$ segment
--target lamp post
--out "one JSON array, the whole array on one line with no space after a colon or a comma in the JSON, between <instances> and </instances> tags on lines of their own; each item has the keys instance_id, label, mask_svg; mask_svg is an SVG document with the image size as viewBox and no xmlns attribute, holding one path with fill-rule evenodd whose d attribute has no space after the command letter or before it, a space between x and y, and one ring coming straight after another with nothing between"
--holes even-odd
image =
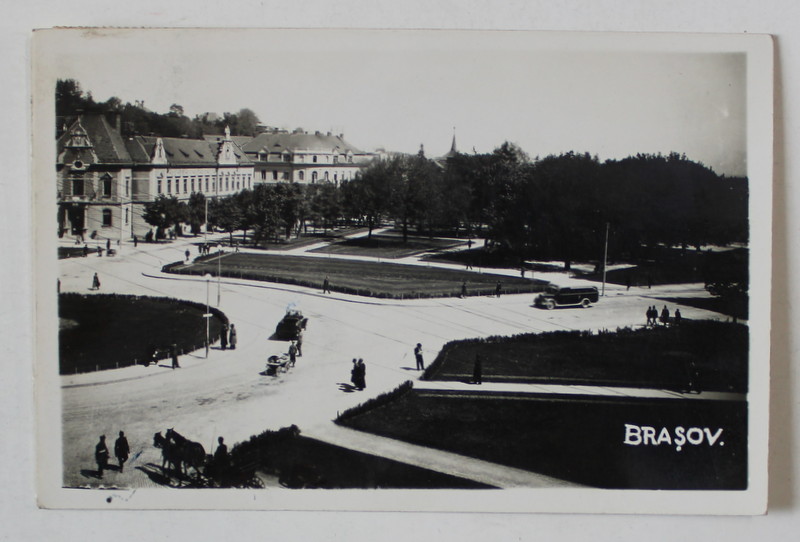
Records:
<instances>
[{"instance_id":1,"label":"lamp post","mask_svg":"<svg viewBox=\"0 0 800 542\"><path fill-rule=\"evenodd\" d=\"M207 360L209 352L210 336L210 322L211 314L209 308L209 283L211 278L211 274L205 273L204 277L206 281L206 311L204 317L206 320L206 333L205 356Z\"/></svg>"},{"instance_id":2,"label":"lamp post","mask_svg":"<svg viewBox=\"0 0 800 542\"><path fill-rule=\"evenodd\" d=\"M606 227L604 249L603 270L602 291L601 295L603 296L605 295L606 275L607 261L608 243L608 239L610 223L607 222Z\"/></svg>"},{"instance_id":3,"label":"lamp post","mask_svg":"<svg viewBox=\"0 0 800 542\"><path fill-rule=\"evenodd\" d=\"M217 285L218 286L217 291L217 307L221 306L220 305L220 295L221 289L220 285L221 267L221 261L222 247L221 243L218 243L218 251L217 260L218 264Z\"/></svg>"}]
</instances>

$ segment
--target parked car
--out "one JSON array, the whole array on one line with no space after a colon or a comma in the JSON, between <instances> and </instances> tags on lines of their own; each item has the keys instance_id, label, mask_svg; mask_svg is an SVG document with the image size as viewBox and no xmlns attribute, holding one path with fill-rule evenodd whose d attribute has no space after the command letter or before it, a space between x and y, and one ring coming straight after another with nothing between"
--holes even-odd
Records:
<instances>
[{"instance_id":1,"label":"parked car","mask_svg":"<svg viewBox=\"0 0 800 542\"><path fill-rule=\"evenodd\" d=\"M535 306L551 310L558 306L580 306L587 309L592 303L596 303L599 299L598 289L595 287L559 287L555 285L548 285L543 293L537 296L534 301Z\"/></svg>"},{"instance_id":2,"label":"parked car","mask_svg":"<svg viewBox=\"0 0 800 542\"><path fill-rule=\"evenodd\" d=\"M286 313L281 321L277 325L275 333L276 338L283 340L296 340L301 330L305 330L307 325L308 318L304 317L301 311L294 309L290 309Z\"/></svg>"}]
</instances>

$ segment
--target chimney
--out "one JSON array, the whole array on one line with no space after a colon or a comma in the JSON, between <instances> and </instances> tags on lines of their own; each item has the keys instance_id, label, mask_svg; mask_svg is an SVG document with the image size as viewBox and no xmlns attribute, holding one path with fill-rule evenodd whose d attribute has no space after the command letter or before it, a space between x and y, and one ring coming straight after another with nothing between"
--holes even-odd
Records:
<instances>
[{"instance_id":1,"label":"chimney","mask_svg":"<svg viewBox=\"0 0 800 542\"><path fill-rule=\"evenodd\" d=\"M115 125L117 132L121 135L122 130L121 127L121 112L116 112L115 115Z\"/></svg>"}]
</instances>

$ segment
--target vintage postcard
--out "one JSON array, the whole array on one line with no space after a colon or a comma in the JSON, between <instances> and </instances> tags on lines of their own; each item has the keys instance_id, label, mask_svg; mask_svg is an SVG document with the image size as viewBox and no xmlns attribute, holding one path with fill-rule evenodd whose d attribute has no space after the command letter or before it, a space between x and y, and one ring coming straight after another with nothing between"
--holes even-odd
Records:
<instances>
[{"instance_id":1,"label":"vintage postcard","mask_svg":"<svg viewBox=\"0 0 800 542\"><path fill-rule=\"evenodd\" d=\"M34 31L32 46L37 348L36 364L38 503L45 508L212 509L757 514L766 512L771 252L773 51L769 35L591 34L469 31L155 29L67 28Z\"/></svg>"}]
</instances>

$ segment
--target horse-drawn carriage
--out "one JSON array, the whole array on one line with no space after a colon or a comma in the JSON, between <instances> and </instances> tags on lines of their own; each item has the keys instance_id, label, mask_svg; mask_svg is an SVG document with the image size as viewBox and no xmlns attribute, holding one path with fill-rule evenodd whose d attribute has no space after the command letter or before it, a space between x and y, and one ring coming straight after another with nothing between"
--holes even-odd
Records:
<instances>
[{"instance_id":1,"label":"horse-drawn carriage","mask_svg":"<svg viewBox=\"0 0 800 542\"><path fill-rule=\"evenodd\" d=\"M258 464L254 462L231 461L227 454L222 458L206 454L203 447L200 443L189 440L172 429L168 429L163 437L159 431L154 436L154 446L162 450L162 473L171 483L174 475L177 479L177 485L181 486L184 479L188 479L194 487L224 487L261 488L263 484L256 474ZM190 468L194 471L190 478Z\"/></svg>"},{"instance_id":2,"label":"horse-drawn carriage","mask_svg":"<svg viewBox=\"0 0 800 542\"><path fill-rule=\"evenodd\" d=\"M297 309L289 309L286 313L281 321L277 325L275 333L275 337L280 340L296 340L302 331L305 330L308 322L308 318L303 316L302 312Z\"/></svg>"}]
</instances>

